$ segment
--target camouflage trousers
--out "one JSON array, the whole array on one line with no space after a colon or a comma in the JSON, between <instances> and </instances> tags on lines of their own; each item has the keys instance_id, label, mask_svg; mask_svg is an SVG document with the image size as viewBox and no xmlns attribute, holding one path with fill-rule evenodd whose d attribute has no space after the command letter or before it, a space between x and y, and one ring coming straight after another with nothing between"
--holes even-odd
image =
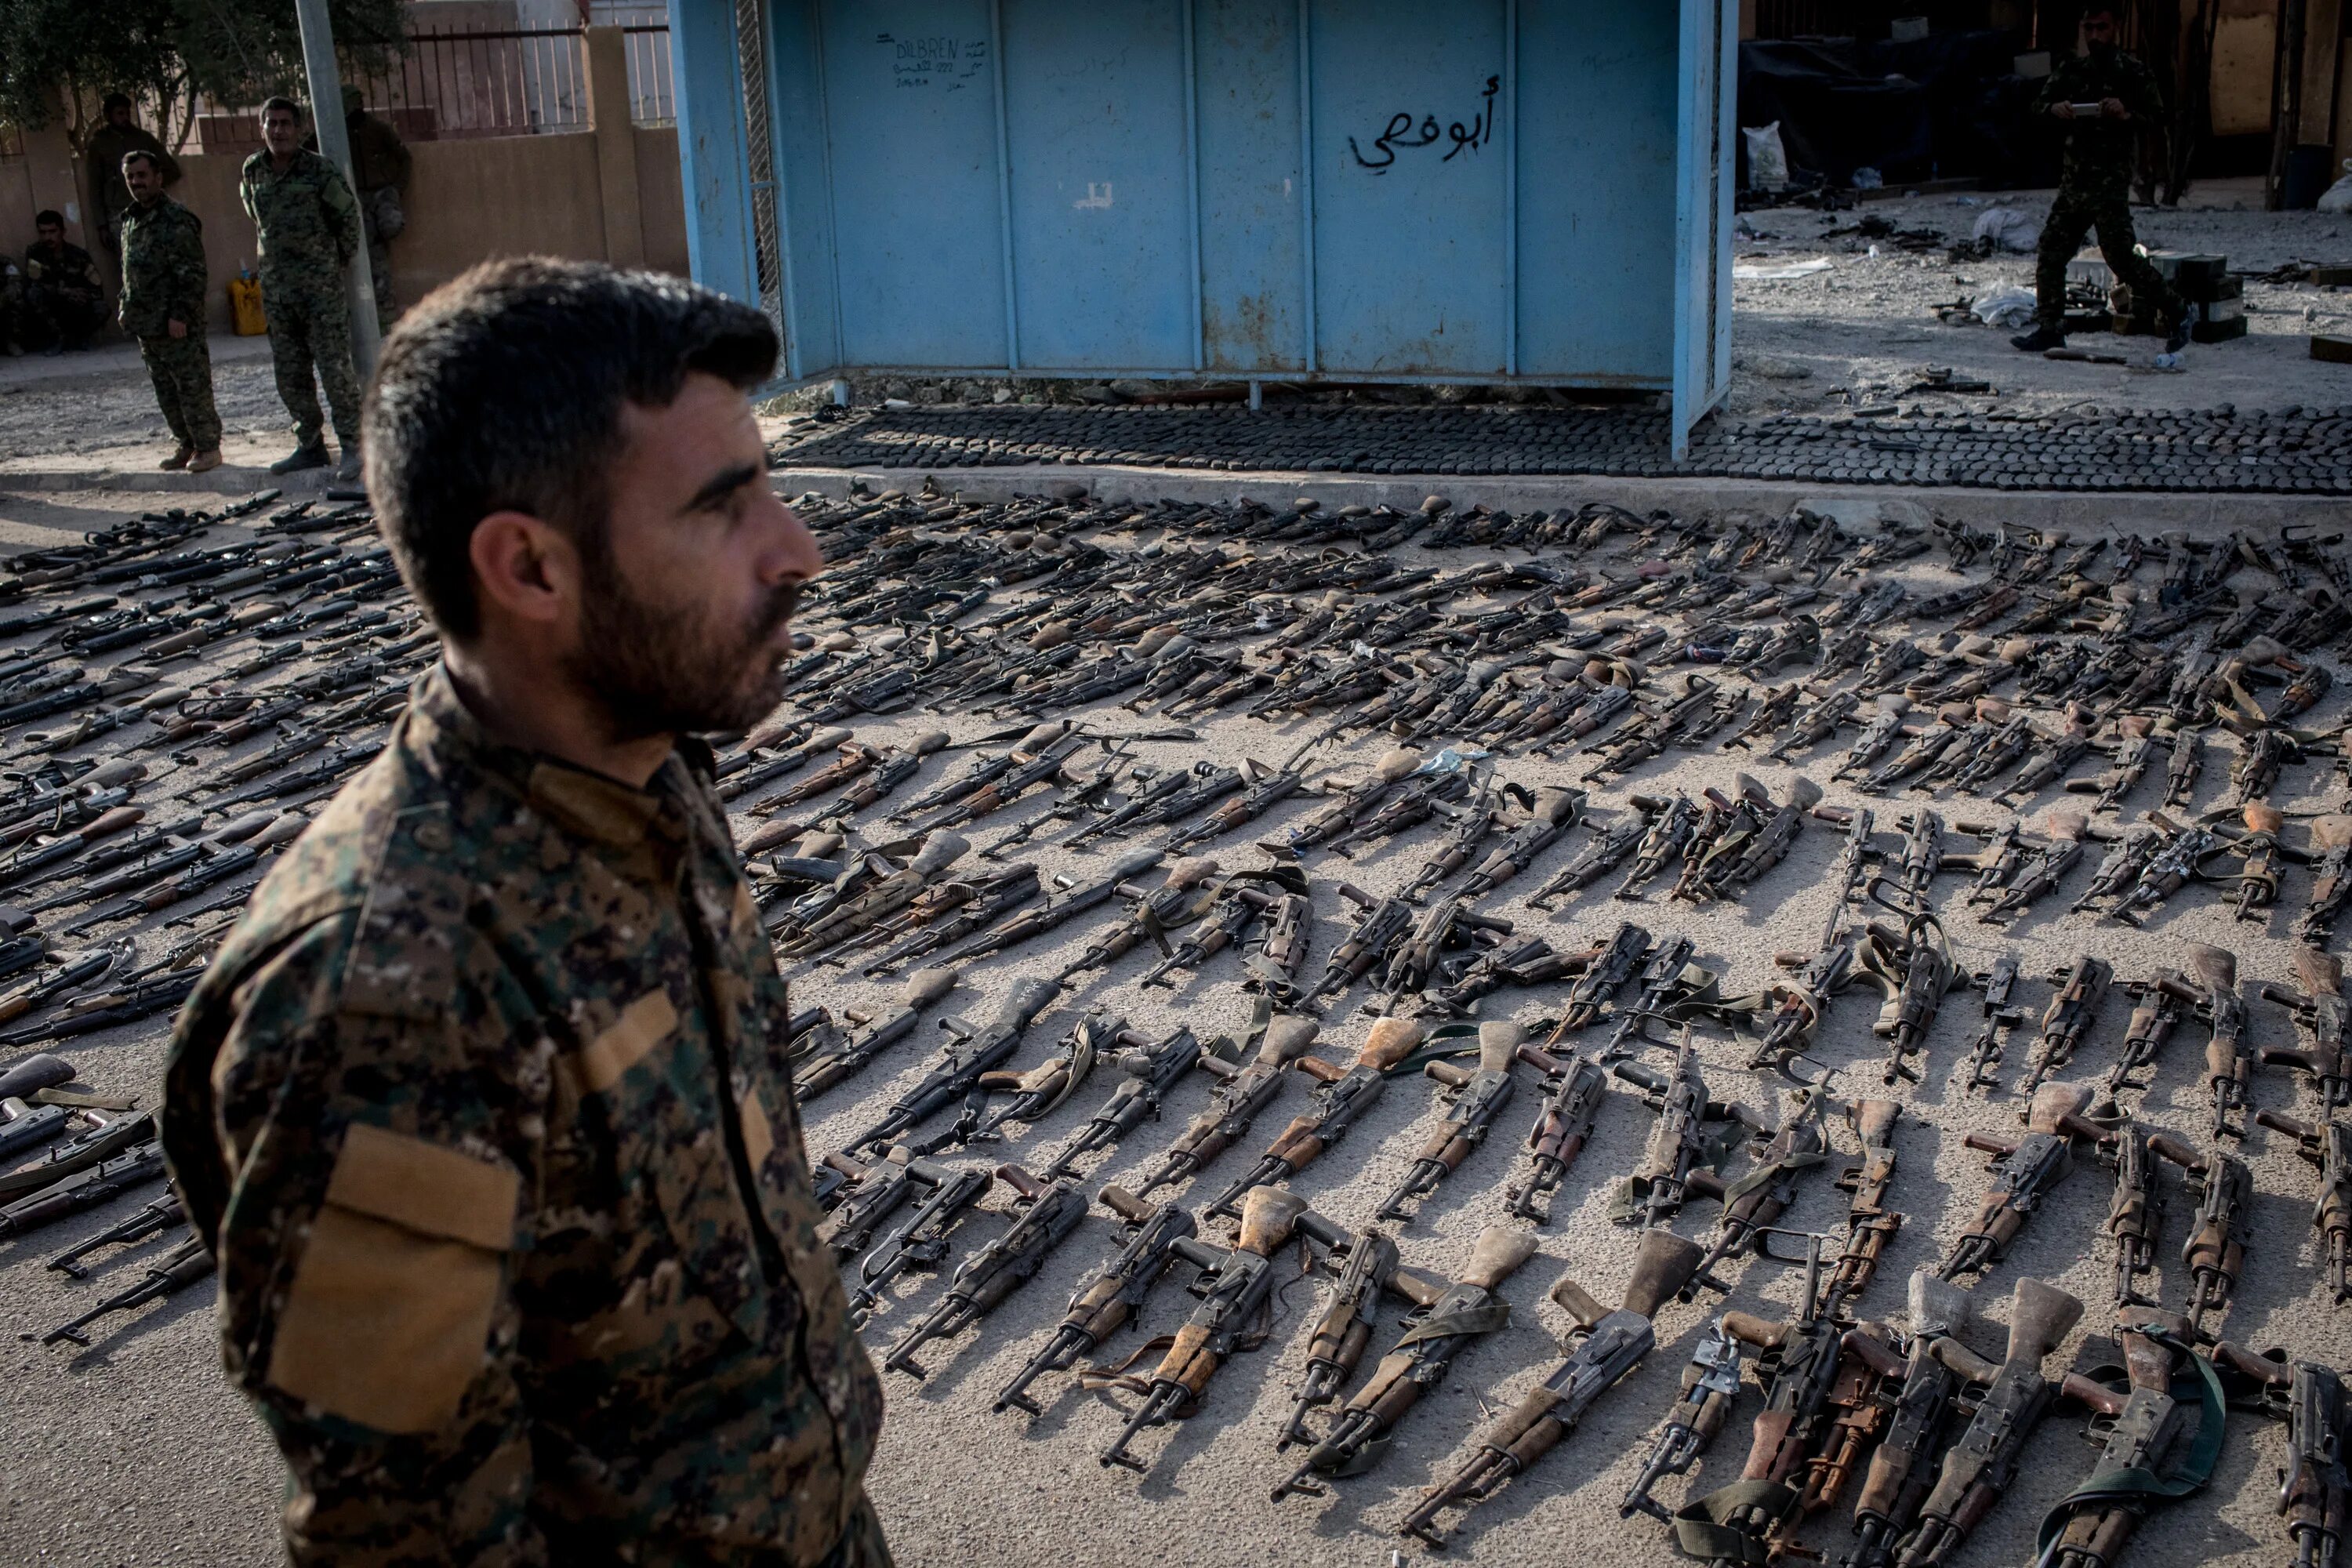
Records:
<instances>
[{"instance_id":1,"label":"camouflage trousers","mask_svg":"<svg viewBox=\"0 0 2352 1568\"><path fill-rule=\"evenodd\" d=\"M2125 193L2082 193L2061 188L2043 228L2037 255L2036 285L2038 323L2059 328L2065 314L2065 268L2077 253L2087 233L2095 228L2102 255L2117 279L2130 289L2136 313L2152 305L2165 323L2178 321L2184 303L2147 258L2136 250L2136 236Z\"/></svg>"},{"instance_id":2,"label":"camouflage trousers","mask_svg":"<svg viewBox=\"0 0 2352 1568\"><path fill-rule=\"evenodd\" d=\"M361 395L350 341L348 310L340 273L294 285L264 278L264 300L278 391L295 425L298 440L306 447L320 441L323 425L317 387L322 383L339 441L347 451L356 451L359 443Z\"/></svg>"},{"instance_id":3,"label":"camouflage trousers","mask_svg":"<svg viewBox=\"0 0 2352 1568\"><path fill-rule=\"evenodd\" d=\"M816 1568L894 1568L894 1561L870 1498L861 1500L852 1511L848 1525ZM712 1554L708 1542L698 1542L689 1556L667 1541L629 1541L630 1561L646 1568L782 1568L786 1560L782 1553L755 1551L728 1553L724 1558ZM622 1560L612 1553L614 1539L610 1533L575 1534L567 1521L542 1518L541 1522L549 1545L551 1563L615 1568Z\"/></svg>"},{"instance_id":4,"label":"camouflage trousers","mask_svg":"<svg viewBox=\"0 0 2352 1568\"><path fill-rule=\"evenodd\" d=\"M372 281L380 333L389 331L398 313L393 291L390 243L405 229L405 217L397 187L383 186L362 193L360 199L371 270Z\"/></svg>"},{"instance_id":5,"label":"camouflage trousers","mask_svg":"<svg viewBox=\"0 0 2352 1568\"><path fill-rule=\"evenodd\" d=\"M200 327L179 340L164 335L139 338L142 357L149 372L160 408L175 441L199 453L219 447L223 428L215 406L208 345Z\"/></svg>"}]
</instances>

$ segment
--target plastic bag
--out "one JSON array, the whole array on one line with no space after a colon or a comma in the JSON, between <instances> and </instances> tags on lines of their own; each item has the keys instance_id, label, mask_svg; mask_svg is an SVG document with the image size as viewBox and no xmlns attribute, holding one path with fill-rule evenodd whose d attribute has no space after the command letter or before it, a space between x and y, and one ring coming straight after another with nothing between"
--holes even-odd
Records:
<instances>
[{"instance_id":1,"label":"plastic bag","mask_svg":"<svg viewBox=\"0 0 2352 1568\"><path fill-rule=\"evenodd\" d=\"M1786 152L1780 134L1780 122L1776 121L1761 127L1742 129L1748 157L1748 185L1750 190L1774 192L1784 189L1789 182L1789 168Z\"/></svg>"},{"instance_id":2,"label":"plastic bag","mask_svg":"<svg viewBox=\"0 0 2352 1568\"><path fill-rule=\"evenodd\" d=\"M2344 174L2316 199L2315 208L2318 212L2337 215L2352 214L2352 160L2346 160L2343 164Z\"/></svg>"},{"instance_id":3,"label":"plastic bag","mask_svg":"<svg viewBox=\"0 0 2352 1568\"><path fill-rule=\"evenodd\" d=\"M2038 301L2036 293L2017 286L1995 291L1977 300L1973 307L1973 313L1987 325L2006 329L2024 327L2034 320Z\"/></svg>"},{"instance_id":4,"label":"plastic bag","mask_svg":"<svg viewBox=\"0 0 2352 1568\"><path fill-rule=\"evenodd\" d=\"M2042 221L2030 214L2004 206L1994 206L1979 215L1973 226L1972 238L1981 247L1990 242L1991 250L2032 254L2038 247L2042 226Z\"/></svg>"}]
</instances>

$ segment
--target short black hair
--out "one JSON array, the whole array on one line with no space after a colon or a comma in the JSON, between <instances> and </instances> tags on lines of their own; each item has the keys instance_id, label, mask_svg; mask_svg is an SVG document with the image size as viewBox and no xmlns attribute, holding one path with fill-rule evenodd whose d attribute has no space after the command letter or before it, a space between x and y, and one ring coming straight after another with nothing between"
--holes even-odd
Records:
<instances>
[{"instance_id":1,"label":"short black hair","mask_svg":"<svg viewBox=\"0 0 2352 1568\"><path fill-rule=\"evenodd\" d=\"M133 101L129 95L119 91L107 95L102 101L101 110L103 114L110 114L117 108L127 110L133 108Z\"/></svg>"},{"instance_id":2,"label":"short black hair","mask_svg":"<svg viewBox=\"0 0 2352 1568\"><path fill-rule=\"evenodd\" d=\"M413 592L444 636L462 641L479 630L469 550L472 531L484 516L510 509L562 527L587 550L601 549L608 506L608 477L625 404L657 409L674 402L690 373L708 373L746 391L769 380L780 353L776 329L761 311L677 277L585 262L528 256L485 262L428 295L404 316L386 341L362 416L366 482L381 530Z\"/></svg>"},{"instance_id":3,"label":"short black hair","mask_svg":"<svg viewBox=\"0 0 2352 1568\"><path fill-rule=\"evenodd\" d=\"M273 95L265 100L260 110L260 119L265 121L272 112L282 110L293 115L299 122L304 118L302 108L294 100L282 95Z\"/></svg>"},{"instance_id":4,"label":"short black hair","mask_svg":"<svg viewBox=\"0 0 2352 1568\"><path fill-rule=\"evenodd\" d=\"M65 220L61 213L54 209L43 209L35 215L35 223L37 229L45 226L54 226L63 230L65 226Z\"/></svg>"},{"instance_id":5,"label":"short black hair","mask_svg":"<svg viewBox=\"0 0 2352 1568\"><path fill-rule=\"evenodd\" d=\"M2120 25L2122 20L2122 12L2118 5L2107 3L2104 0L2094 0L2089 4L2085 5L2079 19L2086 23L2093 18L2103 16Z\"/></svg>"},{"instance_id":6,"label":"short black hair","mask_svg":"<svg viewBox=\"0 0 2352 1568\"><path fill-rule=\"evenodd\" d=\"M160 174L162 170L161 161L155 153L142 149L138 149L126 153L121 161L121 166L126 172L133 163L144 163L153 167Z\"/></svg>"}]
</instances>

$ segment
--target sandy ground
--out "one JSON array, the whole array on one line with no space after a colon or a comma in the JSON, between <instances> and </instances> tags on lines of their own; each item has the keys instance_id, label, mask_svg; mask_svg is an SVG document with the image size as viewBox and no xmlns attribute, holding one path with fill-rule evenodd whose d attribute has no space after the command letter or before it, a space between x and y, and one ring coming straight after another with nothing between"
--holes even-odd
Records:
<instances>
[{"instance_id":1,"label":"sandy ground","mask_svg":"<svg viewBox=\"0 0 2352 1568\"><path fill-rule=\"evenodd\" d=\"M2071 347L2126 355L2126 367L2049 361L2018 353L2008 342L2013 330L1939 321L1935 307L2034 285L2034 256L2017 253L1954 264L1941 249L1913 255L1889 240L1829 233L1875 217L1901 231L1931 230L1956 243L1969 240L1979 217L1997 205L2044 218L2053 192L1898 196L1832 215L1793 206L1743 213L1734 265L1772 268L1826 258L1830 269L1789 281L1735 280L1735 375L1725 415L1831 411L1895 400L1932 410L2053 411L2072 405L2206 408L2227 403L2247 409L2352 403L2352 367L2311 360L2308 336L2352 330L2352 289L2247 281L2248 336L2228 343L2190 346L2183 372L2152 369L2160 339L2078 333ZM2258 183L2223 182L2199 189L2180 209L2134 208L2138 242L2147 248L2224 254L2231 269L2259 274L2294 261L2352 261L2352 219L2311 212L2262 212ZM1991 383L1992 395L1913 394L1930 366Z\"/></svg>"},{"instance_id":2,"label":"sandy ground","mask_svg":"<svg viewBox=\"0 0 2352 1568\"><path fill-rule=\"evenodd\" d=\"M982 1330L930 1347L923 1384L895 1374L872 1488L902 1564L1379 1564L1390 1562L1394 1521L1461 1453L1475 1426L1550 1372L1568 1318L1545 1294L1566 1273L1613 1303L1630 1270L1633 1237L1605 1220L1610 1191L1638 1156L1652 1119L1621 1084L1562 1189L1538 1255L1504 1289L1515 1316L1408 1419L1381 1466L1323 1500L1265 1500L1288 1465L1274 1449L1318 1305L1314 1280L1286 1287L1268 1342L1218 1375L1199 1415L1137 1443L1154 1468L1139 1481L1095 1459L1124 1420L1118 1402L1045 1379L1041 1420L992 1415L988 1403L1057 1318L1071 1286L1114 1246L1112 1223L1097 1212ZM23 1563L261 1564L273 1559L277 1467L258 1427L220 1382L205 1290L131 1318L85 1353L18 1342L131 1278L135 1255L81 1285L42 1272L39 1259L107 1222L103 1213L0 1248L0 1374L10 1385L10 1462L0 1469L0 1537ZM1559 1448L1472 1517L1449 1555L1477 1563L1551 1564L1573 1541L1578 1560L1612 1568L1669 1559L1655 1525L1618 1521L1615 1505L1717 1300L1664 1310L1658 1351ZM1582 830L1482 907L1565 949L1637 919L1663 939L1686 932L1731 992L1761 983L1776 949L1809 949L1827 915L1836 835L1815 824L1747 902L1702 908L1583 895L1547 916L1522 897L1585 837ZM1909 1216L1861 1311L1899 1319L1907 1272L1941 1256L1973 1215L1985 1168L1961 1134L2016 1129L2016 1099L1963 1095L1947 1081L1979 1011L1962 991L1946 1002L1918 1085L1908 1087L1893 1202ZM2179 963L2183 942L2214 940L2240 953L2243 986L2288 976L2287 914L2241 925L2203 889L2179 896L2144 930L2064 913L2058 899L2005 933L1957 918L1953 935L1975 967L2013 948L2028 977L2020 1004L2039 1013L2052 969L2080 949L2112 960L2120 983ZM2279 1135L2254 1131L2244 1146L2257 1183L2253 1249L2225 1328L2229 1337L2344 1365L2352 1360L2352 1325L2317 1292L2306 1223L2312 1174ZM2287 1554L2270 1510L2282 1433L2258 1417L2238 1416L2210 1492L2167 1510L2132 1550L2135 1564L2277 1563ZM2056 1281L2091 1307L2073 1343L2109 1321L2105 1174L2086 1159L1983 1284L1977 1345L1996 1354L2013 1283L2028 1276ZM1080 979L1031 1033L1013 1065L1035 1063L1086 1007L1112 1007L1140 1032L1239 1030L1249 1007L1230 955L1172 992L1138 988L1143 952ZM1363 1226L1431 1123L1432 1085L1405 1079L1339 1146L1294 1184L1322 1213ZM1530 1081L1493 1137L1402 1232L1405 1261L1442 1275L1459 1268L1479 1227L1500 1219L1537 1087ZM2063 1408L2035 1438L2016 1491L1954 1561L1959 1567L2026 1562L2039 1514L2091 1468L2080 1412ZM1835 753L1825 746L1782 768L1710 750L1654 762L1595 790L1594 816L1617 816L1629 792L1729 784L1743 766L1778 790L1798 771L1825 781ZM1337 879L1381 892L1409 880L1439 832L1427 826L1350 863L1315 854L1315 971L1346 929ZM924 1069L929 1046L907 1045L805 1112L812 1150L841 1147ZM1306 730L1234 718L1203 723L1197 742L1142 742L1135 754L1158 764L1288 755ZM77 1041L68 1053L101 1089L152 1094L164 1041L159 1022ZM1051 974L1103 921L1097 918L976 969L953 1007L985 1019L1018 978ZM2201 1028L2190 1023L2174 1039L2142 1114L2202 1142ZM1836 1003L1818 1047L1847 1093L1878 1092L1869 991ZM137 499L83 496L0 507L0 538L25 542L138 508ZM1108 1066L1051 1117L970 1158L1040 1160L1086 1118L1117 1081ZM1207 1100L1197 1078L1089 1176L1115 1180L1144 1164ZM1702 1035L1711 1087L1761 1113L1780 1110L1781 1079L1739 1072L1745 1047ZM938 1277L909 1276L866 1330L877 1355L939 1296ZM1736 1475L1759 1399L1752 1390L1686 1489L1693 1497ZM1790 1273L1754 1262L1736 1269L1735 1304L1779 1317L1793 1298ZM797 1002L863 1011L890 993L822 969L798 984ZM1230 1180L1302 1104L1294 1083L1202 1182ZM1258 863L1253 845L1312 807L1297 800L1207 848L1229 868ZM1359 984L1326 1017L1322 1055L1343 1059L1370 1027ZM2072 1071L2100 1077L2113 1060L2129 1005L2115 995ZM2333 805L2343 785L2315 764L2290 771L2276 797L2293 810ZM2173 1260L2191 1203L2172 1172L2160 1296L2177 1306L2187 1287ZM1190 1302L1169 1280L1110 1355L1179 1323ZM1815 1178L1783 1224L1835 1230L1844 1200ZM1090 879L1121 851L1023 850L1053 872ZM1485 1015L1536 1020L1558 999L1558 989L1498 994ZM1581 765L1507 757L1501 775L1528 784L1568 781ZM2253 1088L2257 1106L2307 1109L2308 1091L2268 1070ZM2252 1002L2256 1045L2297 1043L2289 1015ZM859 722L859 737L877 742L939 725L929 715ZM1360 764L1390 742L1369 736L1327 752L1335 770ZM1842 1514L1814 1521L1803 1541L1834 1553L1847 1539ZM969 833L982 847L1040 808L1029 802ZM964 740L1009 722L961 712L941 725ZM1087 717L1113 734L1151 727L1113 708ZM1955 820L2003 815L1965 796L1937 802ZM992 1211L964 1227L959 1258L1003 1223ZM1702 1203L1677 1222L1683 1235L1705 1235L1714 1211ZM2011 1043L2002 1082L2016 1083L2032 1030ZM2227 757L2215 752L2200 804L2221 792ZM961 754L927 767L917 789L962 766ZM2298 871L2282 893L2292 910L2308 888ZM1402 1303L1389 1302L1378 1337L1388 1343ZM1925 566L1923 587L1949 586L1949 573ZM1937 891L1956 903L1962 883L1948 874ZM2314 717L2338 723L2340 699Z\"/></svg>"},{"instance_id":3,"label":"sandy ground","mask_svg":"<svg viewBox=\"0 0 2352 1568\"><path fill-rule=\"evenodd\" d=\"M116 342L62 356L0 357L0 485L12 468L146 468L170 453L173 444L134 343ZM224 423L224 462L230 467L264 468L292 449L292 422L277 393L267 338L217 334L210 339L216 406Z\"/></svg>"}]
</instances>

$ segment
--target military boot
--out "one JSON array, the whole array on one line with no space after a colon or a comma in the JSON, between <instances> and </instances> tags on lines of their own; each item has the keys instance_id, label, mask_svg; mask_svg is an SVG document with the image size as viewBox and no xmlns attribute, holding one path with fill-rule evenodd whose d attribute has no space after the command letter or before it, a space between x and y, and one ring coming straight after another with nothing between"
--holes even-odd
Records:
<instances>
[{"instance_id":1,"label":"military boot","mask_svg":"<svg viewBox=\"0 0 2352 1568\"><path fill-rule=\"evenodd\" d=\"M2014 348L2029 353L2042 353L2051 349L2063 348L2066 345L2066 334L2058 327L2043 324L2037 325L2032 332L2012 337L2011 341Z\"/></svg>"},{"instance_id":2,"label":"military boot","mask_svg":"<svg viewBox=\"0 0 2352 1568\"><path fill-rule=\"evenodd\" d=\"M184 469L194 454L194 448L187 443L181 443L173 454L161 461L158 468L167 471L173 471Z\"/></svg>"},{"instance_id":3,"label":"military boot","mask_svg":"<svg viewBox=\"0 0 2352 1568\"><path fill-rule=\"evenodd\" d=\"M279 475L330 466L331 458L323 439L317 439L301 446L286 457L270 465L268 470L271 474Z\"/></svg>"},{"instance_id":4,"label":"military boot","mask_svg":"<svg viewBox=\"0 0 2352 1568\"><path fill-rule=\"evenodd\" d=\"M194 453L186 466L186 471L193 473L206 472L222 466L223 458L219 448L215 447Z\"/></svg>"}]
</instances>

